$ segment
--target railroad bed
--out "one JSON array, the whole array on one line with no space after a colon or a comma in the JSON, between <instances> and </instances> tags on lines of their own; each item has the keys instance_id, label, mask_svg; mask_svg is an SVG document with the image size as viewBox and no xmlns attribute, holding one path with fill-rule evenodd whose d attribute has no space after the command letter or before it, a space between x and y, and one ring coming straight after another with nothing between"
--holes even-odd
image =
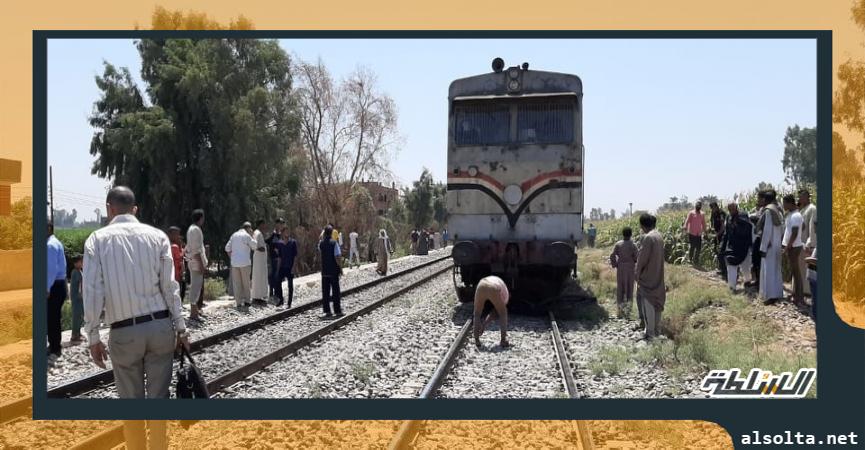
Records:
<instances>
[{"instance_id":1,"label":"railroad bed","mask_svg":"<svg viewBox=\"0 0 865 450\"><path fill-rule=\"evenodd\" d=\"M197 351L193 351L193 358L205 378L212 382L227 373L234 371L244 371L250 374L262 369L263 365L250 363L296 342L313 332L326 326L339 325L337 320L322 320L322 310L316 307L303 310L275 322L261 326L204 347ZM450 273L451 261L446 259L389 280L355 293L343 296L341 304L347 320L365 308L375 308L375 303L392 293L403 289L407 289L441 272ZM81 397L90 398L116 398L114 384L105 387L84 393ZM303 343L299 348L304 348L310 344ZM249 368L241 368L248 364Z\"/></svg>"},{"instance_id":2,"label":"railroad bed","mask_svg":"<svg viewBox=\"0 0 865 450\"><path fill-rule=\"evenodd\" d=\"M272 306L253 306L248 313L240 312L233 308L234 302L224 295L220 300L208 302L209 306L204 309L206 319L201 325L188 327L191 341L267 317L285 309ZM51 389L80 378L96 374L103 370L92 364L86 344L64 348L63 354L54 367L48 371L48 388ZM321 299L320 275L312 274L295 279L294 307L317 301ZM366 284L382 277L375 272L375 264L365 264L359 268L347 269L340 281L342 290L346 290ZM448 255L450 251L450 247L430 252L427 256L412 255L389 261L388 274L394 274ZM108 328L101 330L103 342L107 342ZM283 291L287 296L287 283L283 283ZM68 342L68 330L64 335L64 342ZM110 360L106 365L110 370Z\"/></svg>"},{"instance_id":3,"label":"railroad bed","mask_svg":"<svg viewBox=\"0 0 865 450\"><path fill-rule=\"evenodd\" d=\"M452 288L451 273L447 272L402 294L380 308L302 349L298 352L220 393L217 397L247 398L362 398L416 397L459 330L466 312L464 306L458 305ZM452 317L459 318L456 324Z\"/></svg>"},{"instance_id":4,"label":"railroad bed","mask_svg":"<svg viewBox=\"0 0 865 450\"><path fill-rule=\"evenodd\" d=\"M475 346L470 331L463 349L455 361L454 366L434 397L443 398L534 398L567 397L558 365L549 321L543 317L532 317L509 315L507 336L510 346L504 349L499 346L500 332L496 322L492 323L481 337L483 347L479 349Z\"/></svg>"}]
</instances>

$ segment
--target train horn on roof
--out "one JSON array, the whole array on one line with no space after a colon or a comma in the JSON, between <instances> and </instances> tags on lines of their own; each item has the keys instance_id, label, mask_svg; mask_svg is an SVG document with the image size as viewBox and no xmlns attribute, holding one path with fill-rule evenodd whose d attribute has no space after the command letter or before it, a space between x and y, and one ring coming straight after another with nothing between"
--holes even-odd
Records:
<instances>
[{"instance_id":1,"label":"train horn on roof","mask_svg":"<svg viewBox=\"0 0 865 450\"><path fill-rule=\"evenodd\" d=\"M504 63L503 59L499 57L496 57L492 62L492 68L494 72L498 73L502 72L503 69L505 64Z\"/></svg>"}]
</instances>

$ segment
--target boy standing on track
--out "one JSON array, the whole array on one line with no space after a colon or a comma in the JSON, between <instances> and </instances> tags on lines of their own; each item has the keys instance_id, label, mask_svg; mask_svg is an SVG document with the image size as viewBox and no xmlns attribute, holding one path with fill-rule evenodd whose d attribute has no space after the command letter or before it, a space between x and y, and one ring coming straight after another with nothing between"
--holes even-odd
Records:
<instances>
[{"instance_id":1,"label":"boy standing on track","mask_svg":"<svg viewBox=\"0 0 865 450\"><path fill-rule=\"evenodd\" d=\"M610 260L611 266L617 270L616 274L617 284L616 295L617 293L617 314L619 318L627 318L630 313L633 297L635 278L635 266L637 259L637 248L631 239L632 235L632 230L629 226L622 229L623 239L616 243L610 256Z\"/></svg>"},{"instance_id":2,"label":"boy standing on track","mask_svg":"<svg viewBox=\"0 0 865 450\"><path fill-rule=\"evenodd\" d=\"M175 275L175 279L179 284L179 294L182 302L184 301L186 284L184 280L185 271L184 268L184 251L180 228L176 226L170 226L168 235L171 245L172 256L174 265Z\"/></svg>"},{"instance_id":3,"label":"boy standing on track","mask_svg":"<svg viewBox=\"0 0 865 450\"><path fill-rule=\"evenodd\" d=\"M505 282L501 278L494 276L487 276L479 281L476 289L474 301L474 308L473 327L475 343L477 347L481 347L480 337L487 325L498 317L501 336L500 347L508 347L507 334L507 305L509 297L509 292ZM492 303L492 308L486 308L487 302ZM483 317L483 313L490 310L486 317Z\"/></svg>"}]
</instances>

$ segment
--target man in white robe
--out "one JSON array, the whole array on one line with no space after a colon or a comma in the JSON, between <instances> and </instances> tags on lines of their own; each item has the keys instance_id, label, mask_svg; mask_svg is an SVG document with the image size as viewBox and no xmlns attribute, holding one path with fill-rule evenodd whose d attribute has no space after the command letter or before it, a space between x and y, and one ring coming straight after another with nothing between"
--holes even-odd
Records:
<instances>
[{"instance_id":1,"label":"man in white robe","mask_svg":"<svg viewBox=\"0 0 865 450\"><path fill-rule=\"evenodd\" d=\"M760 277L759 292L766 305L773 304L783 298L783 289L781 259L781 255L784 226L783 216L776 202L776 194L774 190L767 190L760 193L758 199L759 204L764 207L758 225L762 230L760 249L762 255Z\"/></svg>"},{"instance_id":2,"label":"man in white robe","mask_svg":"<svg viewBox=\"0 0 865 450\"><path fill-rule=\"evenodd\" d=\"M253 254L252 279L252 288L251 295L253 302L266 303L269 296L268 261L267 243L265 238L266 228L266 222L263 220L258 220L256 229L253 234L256 248Z\"/></svg>"}]
</instances>

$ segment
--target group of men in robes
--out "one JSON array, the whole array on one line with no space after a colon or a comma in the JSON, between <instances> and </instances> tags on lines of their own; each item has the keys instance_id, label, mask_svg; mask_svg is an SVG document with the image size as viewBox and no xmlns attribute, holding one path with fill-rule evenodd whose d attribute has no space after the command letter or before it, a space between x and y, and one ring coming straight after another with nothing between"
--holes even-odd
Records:
<instances>
[{"instance_id":1,"label":"group of men in robes","mask_svg":"<svg viewBox=\"0 0 865 450\"><path fill-rule=\"evenodd\" d=\"M805 295L810 294L812 315L816 316L816 292L809 287L816 269L816 208L811 202L810 192L806 189L799 190L798 197L788 194L779 206L776 190L768 189L759 192L756 210L750 215L741 211L735 202L727 204L728 215L718 207L717 202L712 202L712 223L717 239L716 251L719 273L725 277L731 290L735 291L741 274L745 286L756 286L765 304L773 304L784 298L782 263L782 258L786 259L791 273L793 293L790 299L800 309L806 309ZM697 264L703 221L698 205L689 214L684 227L688 231L691 241L692 261Z\"/></svg>"},{"instance_id":2,"label":"group of men in robes","mask_svg":"<svg viewBox=\"0 0 865 450\"><path fill-rule=\"evenodd\" d=\"M759 249L761 260L759 275L759 292L765 304L773 304L784 298L782 268L782 257L786 258L791 272L793 293L790 298L794 305L803 310L808 307L804 299L806 294L811 294L811 308L813 316L816 309L816 292L811 292L810 286L806 284L806 264L816 271L816 256L817 242L816 229L817 219L816 208L810 201L810 193L806 190L799 190L798 200L794 195L788 195L783 198L783 208L778 205L775 190L767 190L760 193L758 205L760 211L757 226L757 232L760 239Z\"/></svg>"},{"instance_id":3,"label":"group of men in robes","mask_svg":"<svg viewBox=\"0 0 865 450\"><path fill-rule=\"evenodd\" d=\"M297 242L289 236L283 219L279 217L268 237L268 227L265 220L258 220L254 231L250 222L245 222L242 227L232 234L225 246L225 250L229 255L231 263L230 274L230 289L238 310L246 311L253 302L265 304L271 300L278 307L286 303L281 283L288 279L288 297L287 306L290 307L293 297L293 267L297 252Z\"/></svg>"},{"instance_id":4,"label":"group of men in robes","mask_svg":"<svg viewBox=\"0 0 865 450\"><path fill-rule=\"evenodd\" d=\"M806 293L811 295L810 315L816 320L816 266L817 262L816 207L811 203L809 190L800 190L797 197L788 194L783 200L783 206L779 206L776 192L770 189L759 192L757 210L751 215L741 212L736 202L727 203L727 214L719 214L717 202L712 204L713 218L722 217L723 221L714 225L718 238L718 254L730 289L735 291L742 273L745 286L759 286L759 294L768 306L784 298L782 267L782 257L786 258L792 274L793 293L790 298L794 305L803 310L808 307L804 300ZM644 329L646 340L658 336L660 322L666 299L666 286L664 280L664 240L655 227L657 218L645 212L638 218L643 235L638 247L632 240L632 231L628 226L622 230L622 239L615 244L610 255L610 265L616 269L617 282L616 299L619 318L629 316L636 282L636 300L641 324L635 329ZM693 262L700 255L694 237L699 237L705 224L699 209L695 208L685 221L685 228L692 240L693 254L689 254Z\"/></svg>"}]
</instances>

